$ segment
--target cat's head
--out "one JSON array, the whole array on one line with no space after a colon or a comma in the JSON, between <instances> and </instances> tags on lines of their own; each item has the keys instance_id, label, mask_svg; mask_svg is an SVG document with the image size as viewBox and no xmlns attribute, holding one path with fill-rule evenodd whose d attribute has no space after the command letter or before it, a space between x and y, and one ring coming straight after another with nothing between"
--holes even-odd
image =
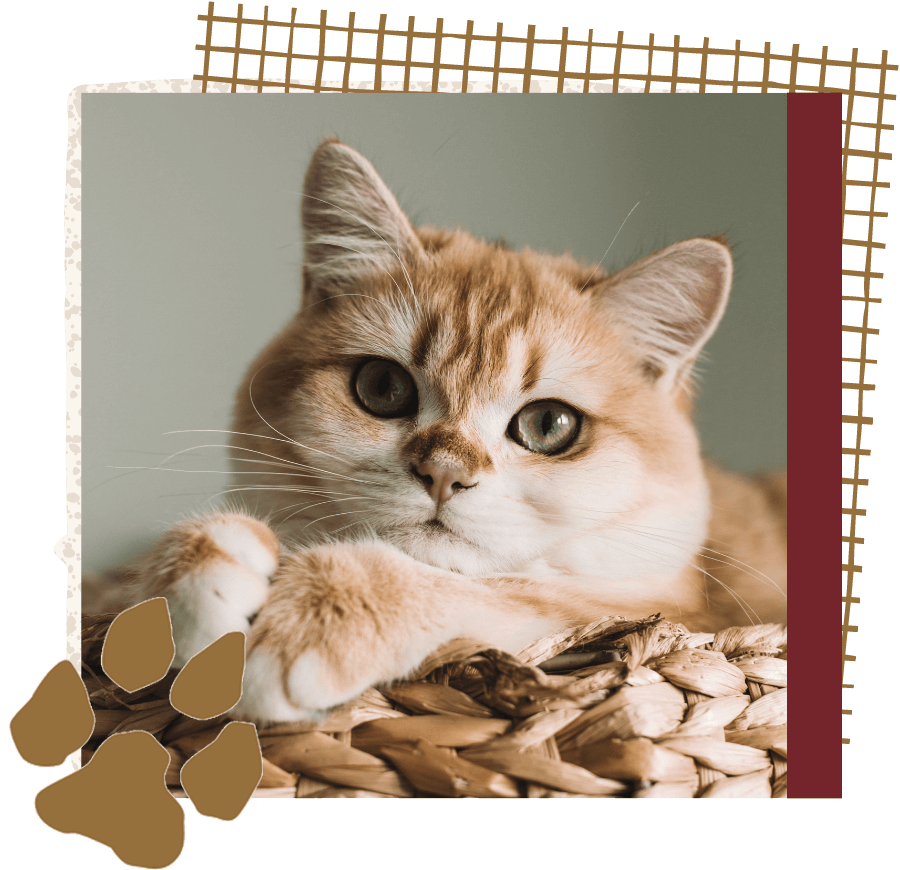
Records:
<instances>
[{"instance_id":1,"label":"cat's head","mask_svg":"<svg viewBox=\"0 0 900 870\"><path fill-rule=\"evenodd\" d=\"M697 438L689 417L689 379L694 362L721 317L731 284L731 256L721 241L699 238L672 245L612 275L565 255L512 251L462 232L413 227L369 161L336 139L318 147L307 172L302 203L304 255L302 309L252 365L238 393L234 429L251 435L236 437L232 454L237 471L255 470L258 502L286 537L311 542L320 533L374 532L423 562L472 574L518 571L540 565L613 578L674 571L703 543L707 518L707 494Z\"/></svg>"}]
</instances>

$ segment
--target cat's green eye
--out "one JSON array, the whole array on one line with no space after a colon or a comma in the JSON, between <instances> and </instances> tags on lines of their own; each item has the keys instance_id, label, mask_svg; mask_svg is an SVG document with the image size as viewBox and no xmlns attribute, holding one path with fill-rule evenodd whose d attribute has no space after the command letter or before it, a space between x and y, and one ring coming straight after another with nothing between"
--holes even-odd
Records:
<instances>
[{"instance_id":1,"label":"cat's green eye","mask_svg":"<svg viewBox=\"0 0 900 870\"><path fill-rule=\"evenodd\" d=\"M580 427L580 417L574 409L560 402L552 401L539 401L526 406L515 415L509 424L508 433L512 439L530 451L543 454L552 454L560 452L570 445L577 435Z\"/></svg>"},{"instance_id":2,"label":"cat's green eye","mask_svg":"<svg viewBox=\"0 0 900 870\"><path fill-rule=\"evenodd\" d=\"M388 418L406 416L413 413L417 409L418 401L416 386L410 374L396 363L382 359L373 359L364 363L355 373L353 385L357 397L364 408L374 415Z\"/></svg>"}]
</instances>

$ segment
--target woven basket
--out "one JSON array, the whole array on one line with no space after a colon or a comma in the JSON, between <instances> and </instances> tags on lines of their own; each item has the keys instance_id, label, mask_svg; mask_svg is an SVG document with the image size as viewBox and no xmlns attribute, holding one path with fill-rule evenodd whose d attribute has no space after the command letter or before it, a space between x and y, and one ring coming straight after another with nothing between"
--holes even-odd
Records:
<instances>
[{"instance_id":1,"label":"woven basket","mask_svg":"<svg viewBox=\"0 0 900 870\"><path fill-rule=\"evenodd\" d=\"M436 652L409 681L364 692L357 700L332 711L323 722L274 725L259 730L264 772L255 797L786 797L786 630L774 625L733 628L714 634L698 634L654 616L636 623L615 617L542 639L515 657L463 638ZM96 718L95 731L82 752L86 762L106 737L123 731L144 730L155 736L172 757L165 779L174 795L181 796L179 771L186 760L214 740L229 718L197 721L176 711L167 700L175 672L147 689L127 694L106 677L100 666L101 646L113 614L83 619L83 674Z\"/></svg>"}]
</instances>

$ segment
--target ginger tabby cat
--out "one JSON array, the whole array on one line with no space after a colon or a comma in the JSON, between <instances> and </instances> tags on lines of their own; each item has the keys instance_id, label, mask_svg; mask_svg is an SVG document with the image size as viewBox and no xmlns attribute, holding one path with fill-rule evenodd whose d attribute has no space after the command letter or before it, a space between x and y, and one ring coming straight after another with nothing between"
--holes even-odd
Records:
<instances>
[{"instance_id":1,"label":"ginger tabby cat","mask_svg":"<svg viewBox=\"0 0 900 870\"><path fill-rule=\"evenodd\" d=\"M230 453L250 510L188 518L171 529L117 591L117 609L157 595L168 599L179 665L227 631L248 633L244 696L231 715L257 721L301 720L354 697L367 687L401 678L444 642L465 635L513 652L545 634L613 614L639 618L658 612L696 631L784 619L786 579L786 477L743 478L704 463L690 414L692 365L722 316L731 286L732 260L726 244L710 237L676 243L614 274L570 258L483 242L464 232L413 227L368 160L335 138L318 146L306 175L302 210L304 255L302 308L252 363L237 394ZM85 602L85 610L109 609L109 589L105 601Z\"/></svg>"}]
</instances>

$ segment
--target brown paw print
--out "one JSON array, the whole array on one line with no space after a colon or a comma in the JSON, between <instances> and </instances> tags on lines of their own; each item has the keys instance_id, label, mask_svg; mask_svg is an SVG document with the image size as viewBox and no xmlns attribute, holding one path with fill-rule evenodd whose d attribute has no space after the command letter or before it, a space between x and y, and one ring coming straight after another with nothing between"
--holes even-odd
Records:
<instances>
[{"instance_id":1,"label":"brown paw print","mask_svg":"<svg viewBox=\"0 0 900 870\"><path fill-rule=\"evenodd\" d=\"M190 798L201 813L223 819L235 818L251 795L276 798L563 797L650 798L787 797L787 688L786 630L776 625L732 627L716 634L696 633L655 616L637 622L611 616L537 641L514 656L462 637L434 652L407 681L370 689L315 722L273 723L259 730L223 714L240 695L244 638L227 635L197 654L180 673L167 669L171 654L168 614L159 601L119 616L85 616L82 625L82 677L66 661L54 668L12 723L13 737L23 756L35 764L57 764L82 744L83 770L46 790L37 800L40 817L59 830L75 831L110 845L124 862L163 867L177 856L183 837L181 806L174 798ZM152 809L131 812L142 823L117 837L112 812L136 807L153 793ZM112 763L124 738L143 741L125 763ZM139 626L118 632L143 613L156 622L141 641ZM158 650L159 659L149 675L136 672L151 658L144 646ZM131 640L133 655L114 651L108 632L126 651ZM119 806L108 809L109 795L120 795ZM80 806L100 822L77 815Z\"/></svg>"},{"instance_id":2,"label":"brown paw print","mask_svg":"<svg viewBox=\"0 0 900 870\"><path fill-rule=\"evenodd\" d=\"M35 800L39 817L51 827L65 833L78 833L109 846L126 865L155 868L168 866L180 855L184 839L184 812L169 788L180 786L201 814L227 820L237 818L263 776L263 763L255 725L242 722L224 723L225 714L240 700L244 661L244 634L229 633L195 655L178 674L168 671L175 653L166 599L157 598L128 609L112 620L101 618L83 633L83 677L65 660L52 669L10 724L16 748L27 762L44 766L58 765L81 747L83 767L40 792ZM158 741L165 731L168 749Z\"/></svg>"}]
</instances>

